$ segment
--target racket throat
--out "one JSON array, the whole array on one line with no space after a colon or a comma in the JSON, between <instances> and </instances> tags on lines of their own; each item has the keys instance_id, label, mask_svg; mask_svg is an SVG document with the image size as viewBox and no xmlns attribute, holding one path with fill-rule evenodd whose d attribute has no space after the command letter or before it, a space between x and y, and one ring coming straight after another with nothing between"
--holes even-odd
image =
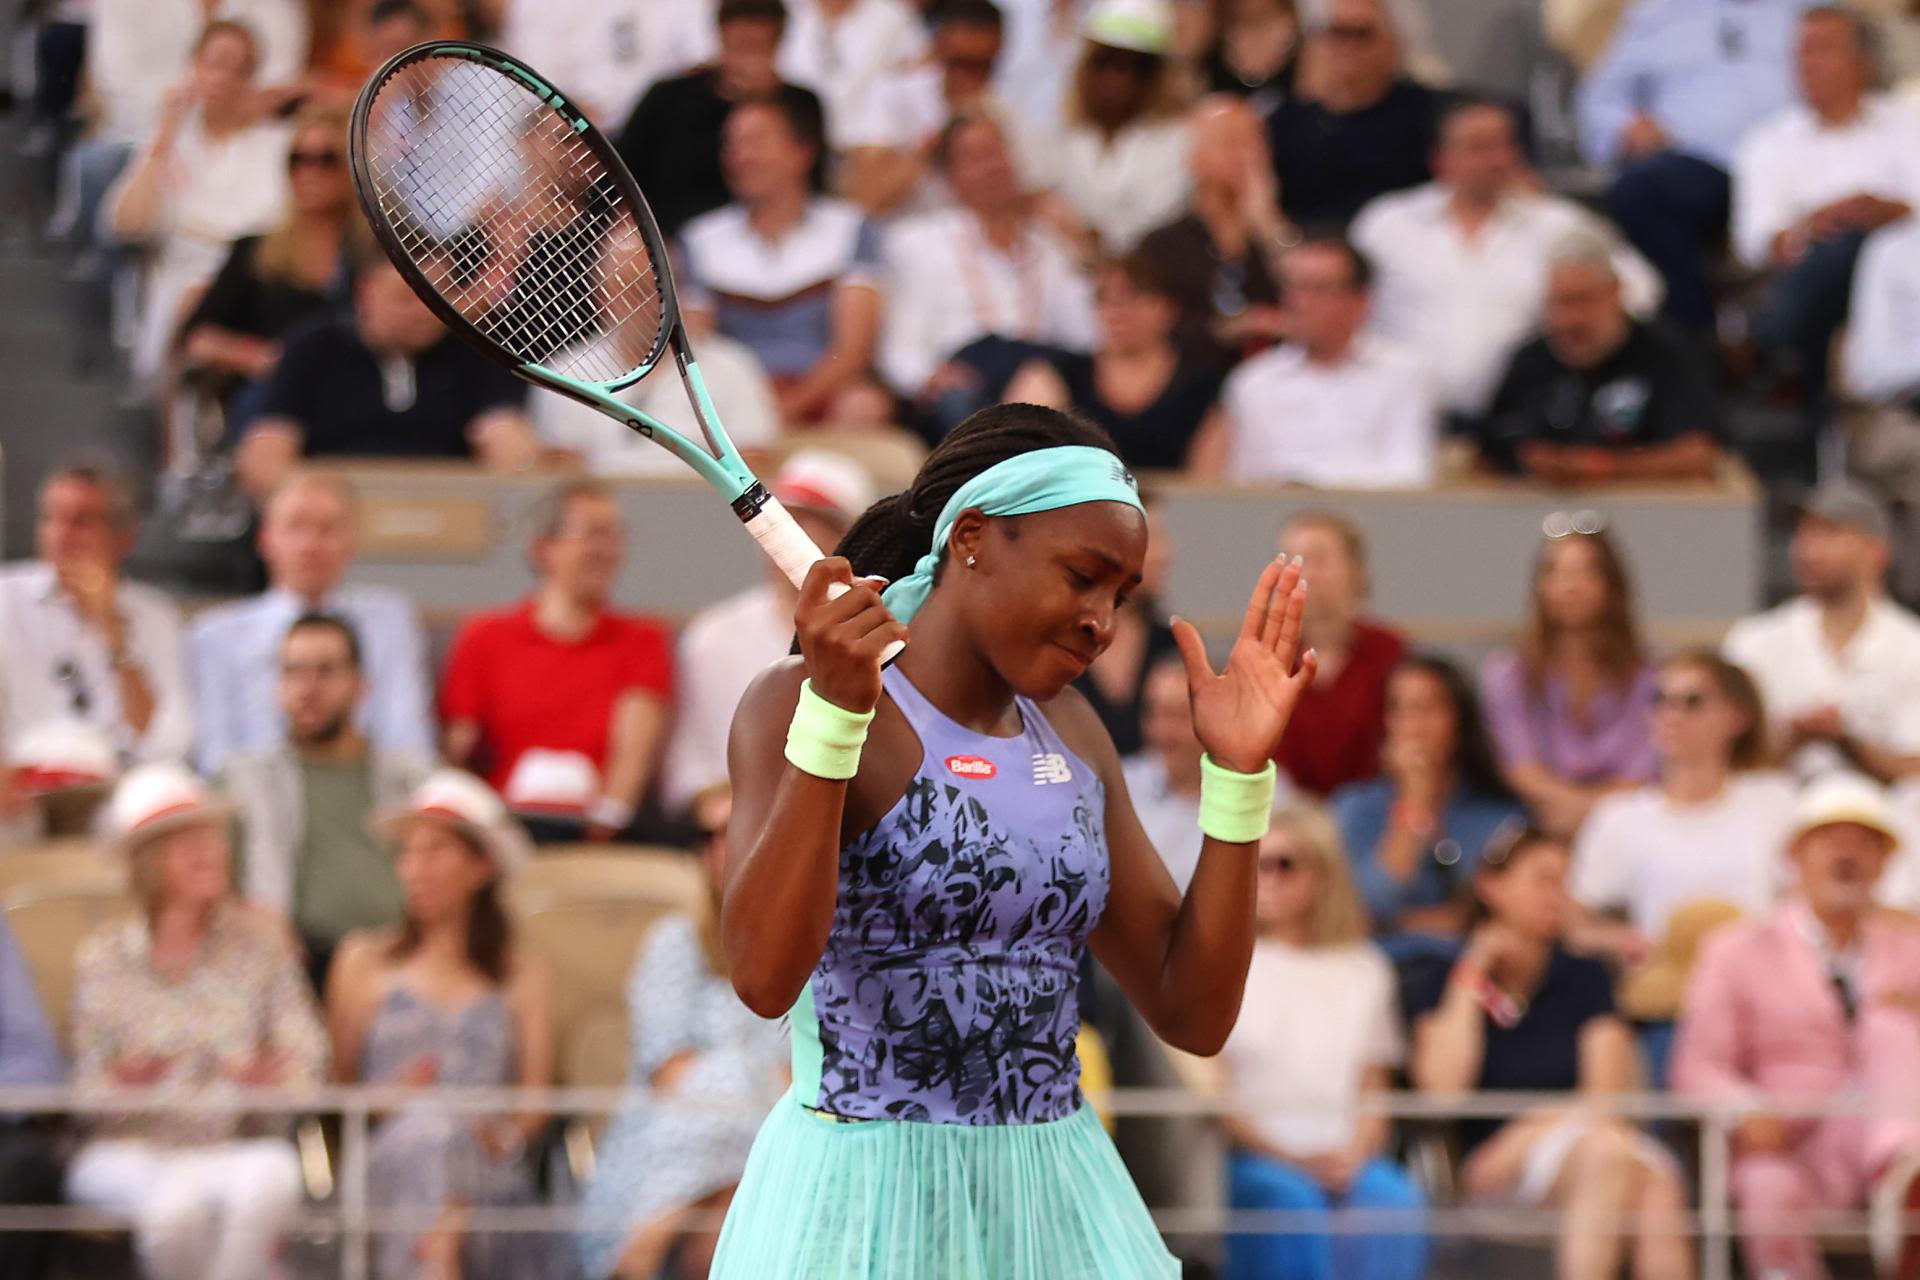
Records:
<instances>
[{"instance_id":1,"label":"racket throat","mask_svg":"<svg viewBox=\"0 0 1920 1280\"><path fill-rule=\"evenodd\" d=\"M760 515L773 497L762 482L756 479L744 493L730 503L732 510L743 523L749 523Z\"/></svg>"}]
</instances>

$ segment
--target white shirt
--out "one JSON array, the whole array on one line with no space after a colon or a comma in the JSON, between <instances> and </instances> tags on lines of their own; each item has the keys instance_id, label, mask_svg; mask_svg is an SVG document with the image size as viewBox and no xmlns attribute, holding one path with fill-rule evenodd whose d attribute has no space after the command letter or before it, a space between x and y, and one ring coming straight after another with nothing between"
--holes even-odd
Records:
<instances>
[{"instance_id":1,"label":"white shirt","mask_svg":"<svg viewBox=\"0 0 1920 1280\"><path fill-rule=\"evenodd\" d=\"M1663 286L1652 266L1586 209L1562 197L1516 192L1503 198L1475 236L1468 238L1450 207L1453 191L1436 182L1378 197L1362 208L1348 235L1376 266L1370 321L1377 331L1418 351L1434 376L1436 394L1445 410L1475 416L1485 411L1512 352L1537 331L1542 318L1549 260L1562 241L1574 232L1587 232L1611 241L1614 265L1621 278L1628 309L1636 315L1649 316L1659 303Z\"/></svg>"},{"instance_id":2,"label":"white shirt","mask_svg":"<svg viewBox=\"0 0 1920 1280\"><path fill-rule=\"evenodd\" d=\"M1186 207L1192 189L1187 160L1190 132L1182 118L1130 125L1109 141L1099 130L1082 124L1065 130L1055 148L1053 170L1055 190L1096 233L1103 251L1110 255L1126 253L1144 234L1178 217Z\"/></svg>"},{"instance_id":3,"label":"white shirt","mask_svg":"<svg viewBox=\"0 0 1920 1280\"><path fill-rule=\"evenodd\" d=\"M869 113L867 99L888 75L910 67L924 56L928 40L918 14L901 0L857 0L838 19L828 19L815 0L799 0L789 6L786 30L775 65L784 80L813 89L823 99L829 144L835 151L845 148L842 130Z\"/></svg>"},{"instance_id":4,"label":"white shirt","mask_svg":"<svg viewBox=\"0 0 1920 1280\"><path fill-rule=\"evenodd\" d=\"M761 671L787 654L793 638L792 612L770 584L764 583L727 598L697 614L680 633L676 658L676 717L662 765L661 797L668 810L682 811L701 789L727 779L727 744L734 712L747 687Z\"/></svg>"},{"instance_id":5,"label":"white shirt","mask_svg":"<svg viewBox=\"0 0 1920 1280\"><path fill-rule=\"evenodd\" d=\"M508 0L499 40L502 48L528 62L586 110L602 129L614 134L623 126L643 93L657 80L676 75L712 57L717 44L713 0Z\"/></svg>"},{"instance_id":6,"label":"white shirt","mask_svg":"<svg viewBox=\"0 0 1920 1280\"><path fill-rule=\"evenodd\" d=\"M529 393L526 409L536 431L549 446L577 453L588 471L598 475L682 474L685 466L665 447L608 419L602 412L554 391L536 387ZM769 446L779 434L778 406L768 379L748 347L717 332L700 335L695 343L697 360L719 420L735 446L742 450ZM637 408L699 443L703 436L686 390L668 360L639 382L613 393L615 398ZM566 359L554 362L564 368Z\"/></svg>"},{"instance_id":7,"label":"white shirt","mask_svg":"<svg viewBox=\"0 0 1920 1280\"><path fill-rule=\"evenodd\" d=\"M900 394L911 396L962 346L991 334L1051 344L1077 351L1089 350L1094 338L1092 291L1066 244L1050 230L1029 221L1013 251L1003 253L988 242L972 212L950 209L902 220L887 231L882 245L888 293L877 363L887 382Z\"/></svg>"},{"instance_id":8,"label":"white shirt","mask_svg":"<svg viewBox=\"0 0 1920 1280\"><path fill-rule=\"evenodd\" d=\"M1888 403L1920 396L1920 218L1909 218L1890 225L1868 237L1856 265L1850 314L1842 350L1848 390L1875 402Z\"/></svg>"},{"instance_id":9,"label":"white shirt","mask_svg":"<svg viewBox=\"0 0 1920 1280\"><path fill-rule=\"evenodd\" d=\"M691 220L681 234L689 286L685 299L690 305L711 305L711 295L716 293L772 302L783 300L824 283L876 286L865 257L866 222L862 210L848 202L825 197L810 201L800 221L777 241L768 241L753 228L746 207L733 203Z\"/></svg>"},{"instance_id":10,"label":"white shirt","mask_svg":"<svg viewBox=\"0 0 1920 1280\"><path fill-rule=\"evenodd\" d=\"M1837 707L1847 731L1882 748L1903 754L1920 754L1920 618L1884 598L1873 601L1864 623L1843 651L1831 650L1822 635L1818 605L1804 596L1733 624L1723 644L1724 656L1743 667L1759 685L1769 722L1778 732L1792 719L1825 705ZM1842 764L1835 750L1825 744L1812 744L1798 753L1791 764L1803 776Z\"/></svg>"},{"instance_id":11,"label":"white shirt","mask_svg":"<svg viewBox=\"0 0 1920 1280\"><path fill-rule=\"evenodd\" d=\"M1675 910L1691 902L1710 899L1729 902L1751 916L1769 909L1785 885L1785 844L1792 826L1795 786L1787 776L1769 771L1732 776L1719 795L1705 804L1677 806L1655 785L1606 795L1595 806L1575 840L1571 889L1575 898L1593 910L1625 909L1632 924L1651 940L1661 939Z\"/></svg>"},{"instance_id":12,"label":"white shirt","mask_svg":"<svg viewBox=\"0 0 1920 1280\"><path fill-rule=\"evenodd\" d=\"M1399 1065L1405 1053L1396 1012L1394 976L1385 956L1369 943L1305 950L1271 939L1256 941L1238 1020L1220 1055L1232 1090L1269 1098L1285 1098L1291 1106L1285 1112L1261 1110L1255 1118L1268 1141L1289 1153L1314 1154L1336 1151L1352 1140L1356 1124L1356 1103L1364 1073L1369 1067Z\"/></svg>"},{"instance_id":13,"label":"white shirt","mask_svg":"<svg viewBox=\"0 0 1920 1280\"><path fill-rule=\"evenodd\" d=\"M1309 361L1303 349L1291 344L1271 349L1243 362L1226 381L1221 395L1230 437L1229 475L1235 482L1288 481L1329 488L1370 489L1427 486L1434 478L1437 423L1427 374L1410 352L1377 336L1362 333L1345 358L1332 366Z\"/></svg>"},{"instance_id":14,"label":"white shirt","mask_svg":"<svg viewBox=\"0 0 1920 1280\"><path fill-rule=\"evenodd\" d=\"M1776 235L1825 204L1866 192L1891 200L1920 204L1920 113L1883 95L1870 95L1853 121L1838 127L1826 126L1805 103L1793 104L1755 127L1737 147L1733 167L1732 243L1739 257L1755 267L1769 267L1771 242Z\"/></svg>"},{"instance_id":15,"label":"white shirt","mask_svg":"<svg viewBox=\"0 0 1920 1280\"><path fill-rule=\"evenodd\" d=\"M844 148L922 149L930 147L953 117L944 91L944 72L936 63L926 62L886 76L867 97L860 118L847 122L840 132L839 145ZM990 117L1002 130L1024 189L1046 186L1045 176L1052 158L1048 140L997 94L990 93L969 108ZM943 179L930 173L910 199L907 212L927 212L952 202Z\"/></svg>"},{"instance_id":16,"label":"white shirt","mask_svg":"<svg viewBox=\"0 0 1920 1280\"><path fill-rule=\"evenodd\" d=\"M87 48L88 81L103 102L102 136L112 141L138 145L153 131L165 93L183 79L199 34L207 20L201 0L97 0ZM211 17L241 21L259 41L261 56L255 79L264 86L293 83L305 70L309 44L309 20L305 0L217 0Z\"/></svg>"},{"instance_id":17,"label":"white shirt","mask_svg":"<svg viewBox=\"0 0 1920 1280\"><path fill-rule=\"evenodd\" d=\"M20 733L47 722L77 718L102 730L128 762L184 760L191 744L192 728L180 619L174 606L158 589L122 580L117 604L125 619L128 654L139 664L155 704L145 734L136 734L127 722L120 702L119 679L99 632L88 626L58 587L51 566L32 561L0 569L0 743L9 743Z\"/></svg>"}]
</instances>

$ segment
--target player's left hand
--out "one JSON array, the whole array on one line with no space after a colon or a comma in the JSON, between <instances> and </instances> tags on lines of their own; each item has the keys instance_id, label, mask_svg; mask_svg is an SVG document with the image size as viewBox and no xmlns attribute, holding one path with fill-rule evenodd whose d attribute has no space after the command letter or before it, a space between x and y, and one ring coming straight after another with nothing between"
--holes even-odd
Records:
<instances>
[{"instance_id":1,"label":"player's left hand","mask_svg":"<svg viewBox=\"0 0 1920 1280\"><path fill-rule=\"evenodd\" d=\"M1223 670L1215 673L1196 628L1181 618L1173 620L1173 631L1187 669L1195 732L1207 754L1222 767L1251 774L1264 768L1276 748L1302 691L1312 683L1318 664L1314 651L1299 652L1306 589L1298 559L1288 562L1277 559L1265 568L1250 598L1243 623Z\"/></svg>"}]
</instances>

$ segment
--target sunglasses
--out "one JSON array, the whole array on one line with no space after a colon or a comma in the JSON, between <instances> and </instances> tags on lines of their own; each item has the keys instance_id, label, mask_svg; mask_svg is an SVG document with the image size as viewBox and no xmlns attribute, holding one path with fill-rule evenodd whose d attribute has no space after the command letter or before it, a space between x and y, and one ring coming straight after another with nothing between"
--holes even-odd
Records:
<instances>
[{"instance_id":1,"label":"sunglasses","mask_svg":"<svg viewBox=\"0 0 1920 1280\"><path fill-rule=\"evenodd\" d=\"M1691 712L1698 711L1706 705L1708 694L1698 690L1688 690L1668 691L1662 690L1656 692L1653 702L1655 709L1668 708Z\"/></svg>"},{"instance_id":2,"label":"sunglasses","mask_svg":"<svg viewBox=\"0 0 1920 1280\"><path fill-rule=\"evenodd\" d=\"M1542 520L1542 531L1548 539L1559 539L1574 535L1591 536L1604 532L1608 526L1602 513L1589 509L1582 509L1571 512L1560 511L1551 513Z\"/></svg>"},{"instance_id":3,"label":"sunglasses","mask_svg":"<svg viewBox=\"0 0 1920 1280\"><path fill-rule=\"evenodd\" d=\"M289 170L297 170L304 167L325 168L334 168L340 165L343 158L342 153L336 150L323 151L294 151L289 153L287 162Z\"/></svg>"},{"instance_id":4,"label":"sunglasses","mask_svg":"<svg viewBox=\"0 0 1920 1280\"><path fill-rule=\"evenodd\" d=\"M1289 854L1274 857L1262 858L1257 862L1257 870L1263 874L1290 874L1300 866L1299 862Z\"/></svg>"}]
</instances>

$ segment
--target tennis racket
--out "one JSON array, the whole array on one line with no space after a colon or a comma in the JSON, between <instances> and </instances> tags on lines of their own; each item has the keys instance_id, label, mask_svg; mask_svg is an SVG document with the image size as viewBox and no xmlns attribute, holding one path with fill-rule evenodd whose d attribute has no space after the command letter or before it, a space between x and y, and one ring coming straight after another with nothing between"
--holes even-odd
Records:
<instances>
[{"instance_id":1,"label":"tennis racket","mask_svg":"<svg viewBox=\"0 0 1920 1280\"><path fill-rule=\"evenodd\" d=\"M487 357L531 384L569 396L667 448L718 491L762 548L795 585L823 554L739 457L714 409L681 316L664 239L628 168L585 114L533 69L503 52L467 41L432 41L409 48L389 60L359 93L350 122L350 161L355 190L381 246L411 287L451 330ZM698 442L618 399L614 394L650 375L670 352L704 437Z\"/></svg>"}]
</instances>

